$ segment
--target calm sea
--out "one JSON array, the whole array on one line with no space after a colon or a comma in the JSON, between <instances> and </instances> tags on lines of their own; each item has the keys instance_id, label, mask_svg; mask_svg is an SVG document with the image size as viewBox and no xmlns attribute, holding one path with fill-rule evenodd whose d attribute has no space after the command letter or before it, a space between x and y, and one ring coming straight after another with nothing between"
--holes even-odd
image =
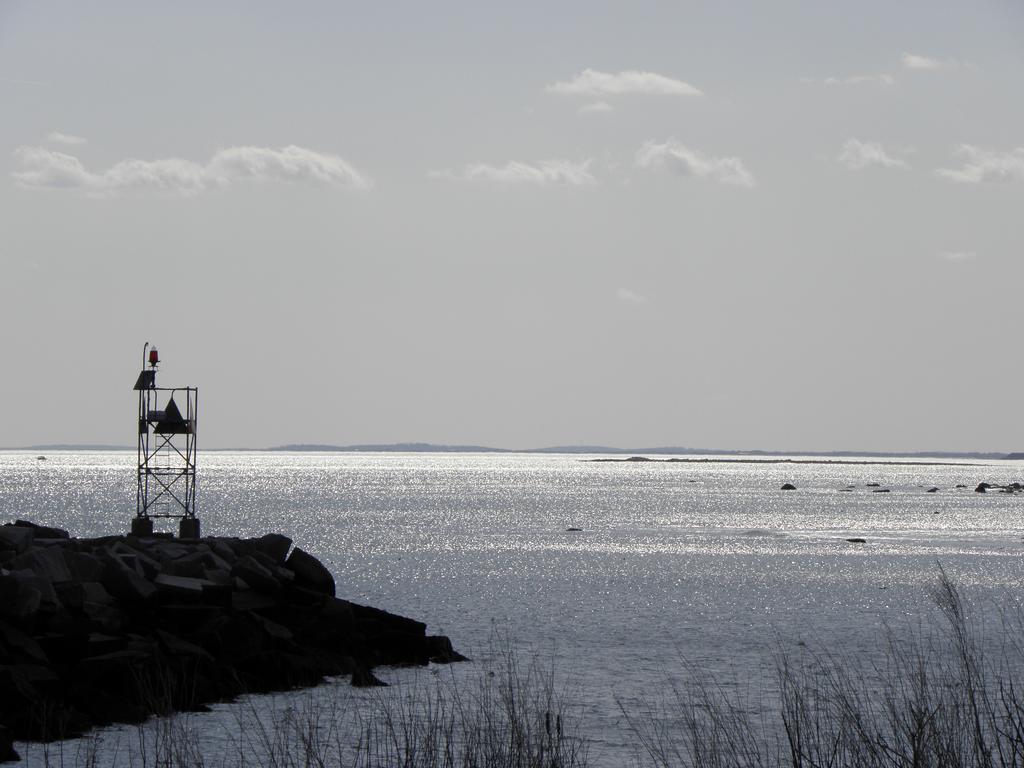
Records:
<instances>
[{"instance_id":1,"label":"calm sea","mask_svg":"<svg viewBox=\"0 0 1024 768\"><path fill-rule=\"evenodd\" d=\"M552 659L571 676L585 704L584 725L599 763L620 764L629 740L619 708L650 695L688 663L727 679L760 680L776 649L803 642L870 652L884 627L916 624L931 611L928 593L940 563L979 604L1000 602L1019 591L1023 575L1024 496L973 492L979 481L1001 484L1024 480L1024 462L963 462L951 466L904 463L607 463L576 455L213 452L200 455L198 511L205 534L252 536L278 530L324 560L336 576L339 596L424 620L431 633L449 634L456 648L471 656L482 654L496 633ZM59 452L40 462L34 453L0 452L0 519L24 518L66 528L75 536L126 532L134 510L134 452ZM395 681L427 671L381 670L380 677ZM779 490L788 481L797 491Z\"/></svg>"}]
</instances>

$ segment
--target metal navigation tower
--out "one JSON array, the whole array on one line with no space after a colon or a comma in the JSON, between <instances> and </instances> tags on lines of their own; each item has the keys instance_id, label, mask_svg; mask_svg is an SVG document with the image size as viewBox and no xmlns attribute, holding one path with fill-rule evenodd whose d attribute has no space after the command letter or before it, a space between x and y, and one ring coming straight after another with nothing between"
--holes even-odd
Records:
<instances>
[{"instance_id":1,"label":"metal navigation tower","mask_svg":"<svg viewBox=\"0 0 1024 768\"><path fill-rule=\"evenodd\" d=\"M179 537L184 538L200 538L200 522L196 515L196 435L198 400L198 387L161 388L156 386L157 367L160 362L158 351L147 342L144 348L143 368L134 386L139 395L137 432L138 438L137 506L131 529L133 535L152 535L154 518L179 518Z\"/></svg>"}]
</instances>

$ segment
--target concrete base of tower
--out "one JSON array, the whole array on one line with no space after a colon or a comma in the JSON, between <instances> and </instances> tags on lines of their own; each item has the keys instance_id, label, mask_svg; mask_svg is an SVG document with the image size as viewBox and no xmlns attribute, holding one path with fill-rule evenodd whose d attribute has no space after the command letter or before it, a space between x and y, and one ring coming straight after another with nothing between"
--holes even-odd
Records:
<instances>
[{"instance_id":1,"label":"concrete base of tower","mask_svg":"<svg viewBox=\"0 0 1024 768\"><path fill-rule=\"evenodd\" d=\"M181 518L179 526L179 538L184 539L197 539L201 538L201 527L199 518Z\"/></svg>"}]
</instances>

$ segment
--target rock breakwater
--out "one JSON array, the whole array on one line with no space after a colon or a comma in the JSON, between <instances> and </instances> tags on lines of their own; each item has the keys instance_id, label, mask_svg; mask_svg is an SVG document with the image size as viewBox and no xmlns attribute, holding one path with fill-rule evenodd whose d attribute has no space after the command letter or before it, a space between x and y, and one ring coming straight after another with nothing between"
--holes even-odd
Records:
<instances>
[{"instance_id":1,"label":"rock breakwater","mask_svg":"<svg viewBox=\"0 0 1024 768\"><path fill-rule=\"evenodd\" d=\"M379 665L422 665L463 660L445 636L427 636L424 623L336 597L334 577L321 562L278 533L247 539L223 537L183 540L163 536L74 538L62 530L21 521L0 526L0 760L13 757L4 751L4 741L65 739L99 725L139 722L154 714L201 709L205 703L228 700L243 693L260 693L318 684L325 676L350 675L354 685L381 685L372 670Z\"/></svg>"}]
</instances>

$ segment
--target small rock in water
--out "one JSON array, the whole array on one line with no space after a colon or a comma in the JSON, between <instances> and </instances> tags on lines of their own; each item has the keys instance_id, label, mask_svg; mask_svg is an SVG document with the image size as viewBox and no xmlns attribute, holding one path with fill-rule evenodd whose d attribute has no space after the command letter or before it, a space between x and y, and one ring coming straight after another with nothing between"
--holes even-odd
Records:
<instances>
[{"instance_id":1,"label":"small rock in water","mask_svg":"<svg viewBox=\"0 0 1024 768\"><path fill-rule=\"evenodd\" d=\"M954 487L959 489L961 488L965 488L969 487L965 484L958 484Z\"/></svg>"},{"instance_id":2,"label":"small rock in water","mask_svg":"<svg viewBox=\"0 0 1024 768\"><path fill-rule=\"evenodd\" d=\"M871 492L876 493L889 493L891 489L883 488L876 488Z\"/></svg>"},{"instance_id":3,"label":"small rock in water","mask_svg":"<svg viewBox=\"0 0 1024 768\"><path fill-rule=\"evenodd\" d=\"M569 527L565 530L568 532L582 532L583 530L582 528L576 527Z\"/></svg>"},{"instance_id":4,"label":"small rock in water","mask_svg":"<svg viewBox=\"0 0 1024 768\"><path fill-rule=\"evenodd\" d=\"M845 540L849 543L866 544L866 539L854 537L855 538L848 538Z\"/></svg>"},{"instance_id":5,"label":"small rock in water","mask_svg":"<svg viewBox=\"0 0 1024 768\"><path fill-rule=\"evenodd\" d=\"M990 486L987 482L982 482L975 488L975 492L980 493L985 493Z\"/></svg>"},{"instance_id":6,"label":"small rock in water","mask_svg":"<svg viewBox=\"0 0 1024 768\"><path fill-rule=\"evenodd\" d=\"M866 487L879 487L881 483L875 482L871 482L873 483L868 483L867 482Z\"/></svg>"},{"instance_id":7,"label":"small rock in water","mask_svg":"<svg viewBox=\"0 0 1024 768\"><path fill-rule=\"evenodd\" d=\"M930 493L935 493L939 491L939 487L931 487L925 492Z\"/></svg>"},{"instance_id":8,"label":"small rock in water","mask_svg":"<svg viewBox=\"0 0 1024 768\"><path fill-rule=\"evenodd\" d=\"M786 483L781 486L781 490L787 491L792 490L796 490L796 486L790 483Z\"/></svg>"}]
</instances>

